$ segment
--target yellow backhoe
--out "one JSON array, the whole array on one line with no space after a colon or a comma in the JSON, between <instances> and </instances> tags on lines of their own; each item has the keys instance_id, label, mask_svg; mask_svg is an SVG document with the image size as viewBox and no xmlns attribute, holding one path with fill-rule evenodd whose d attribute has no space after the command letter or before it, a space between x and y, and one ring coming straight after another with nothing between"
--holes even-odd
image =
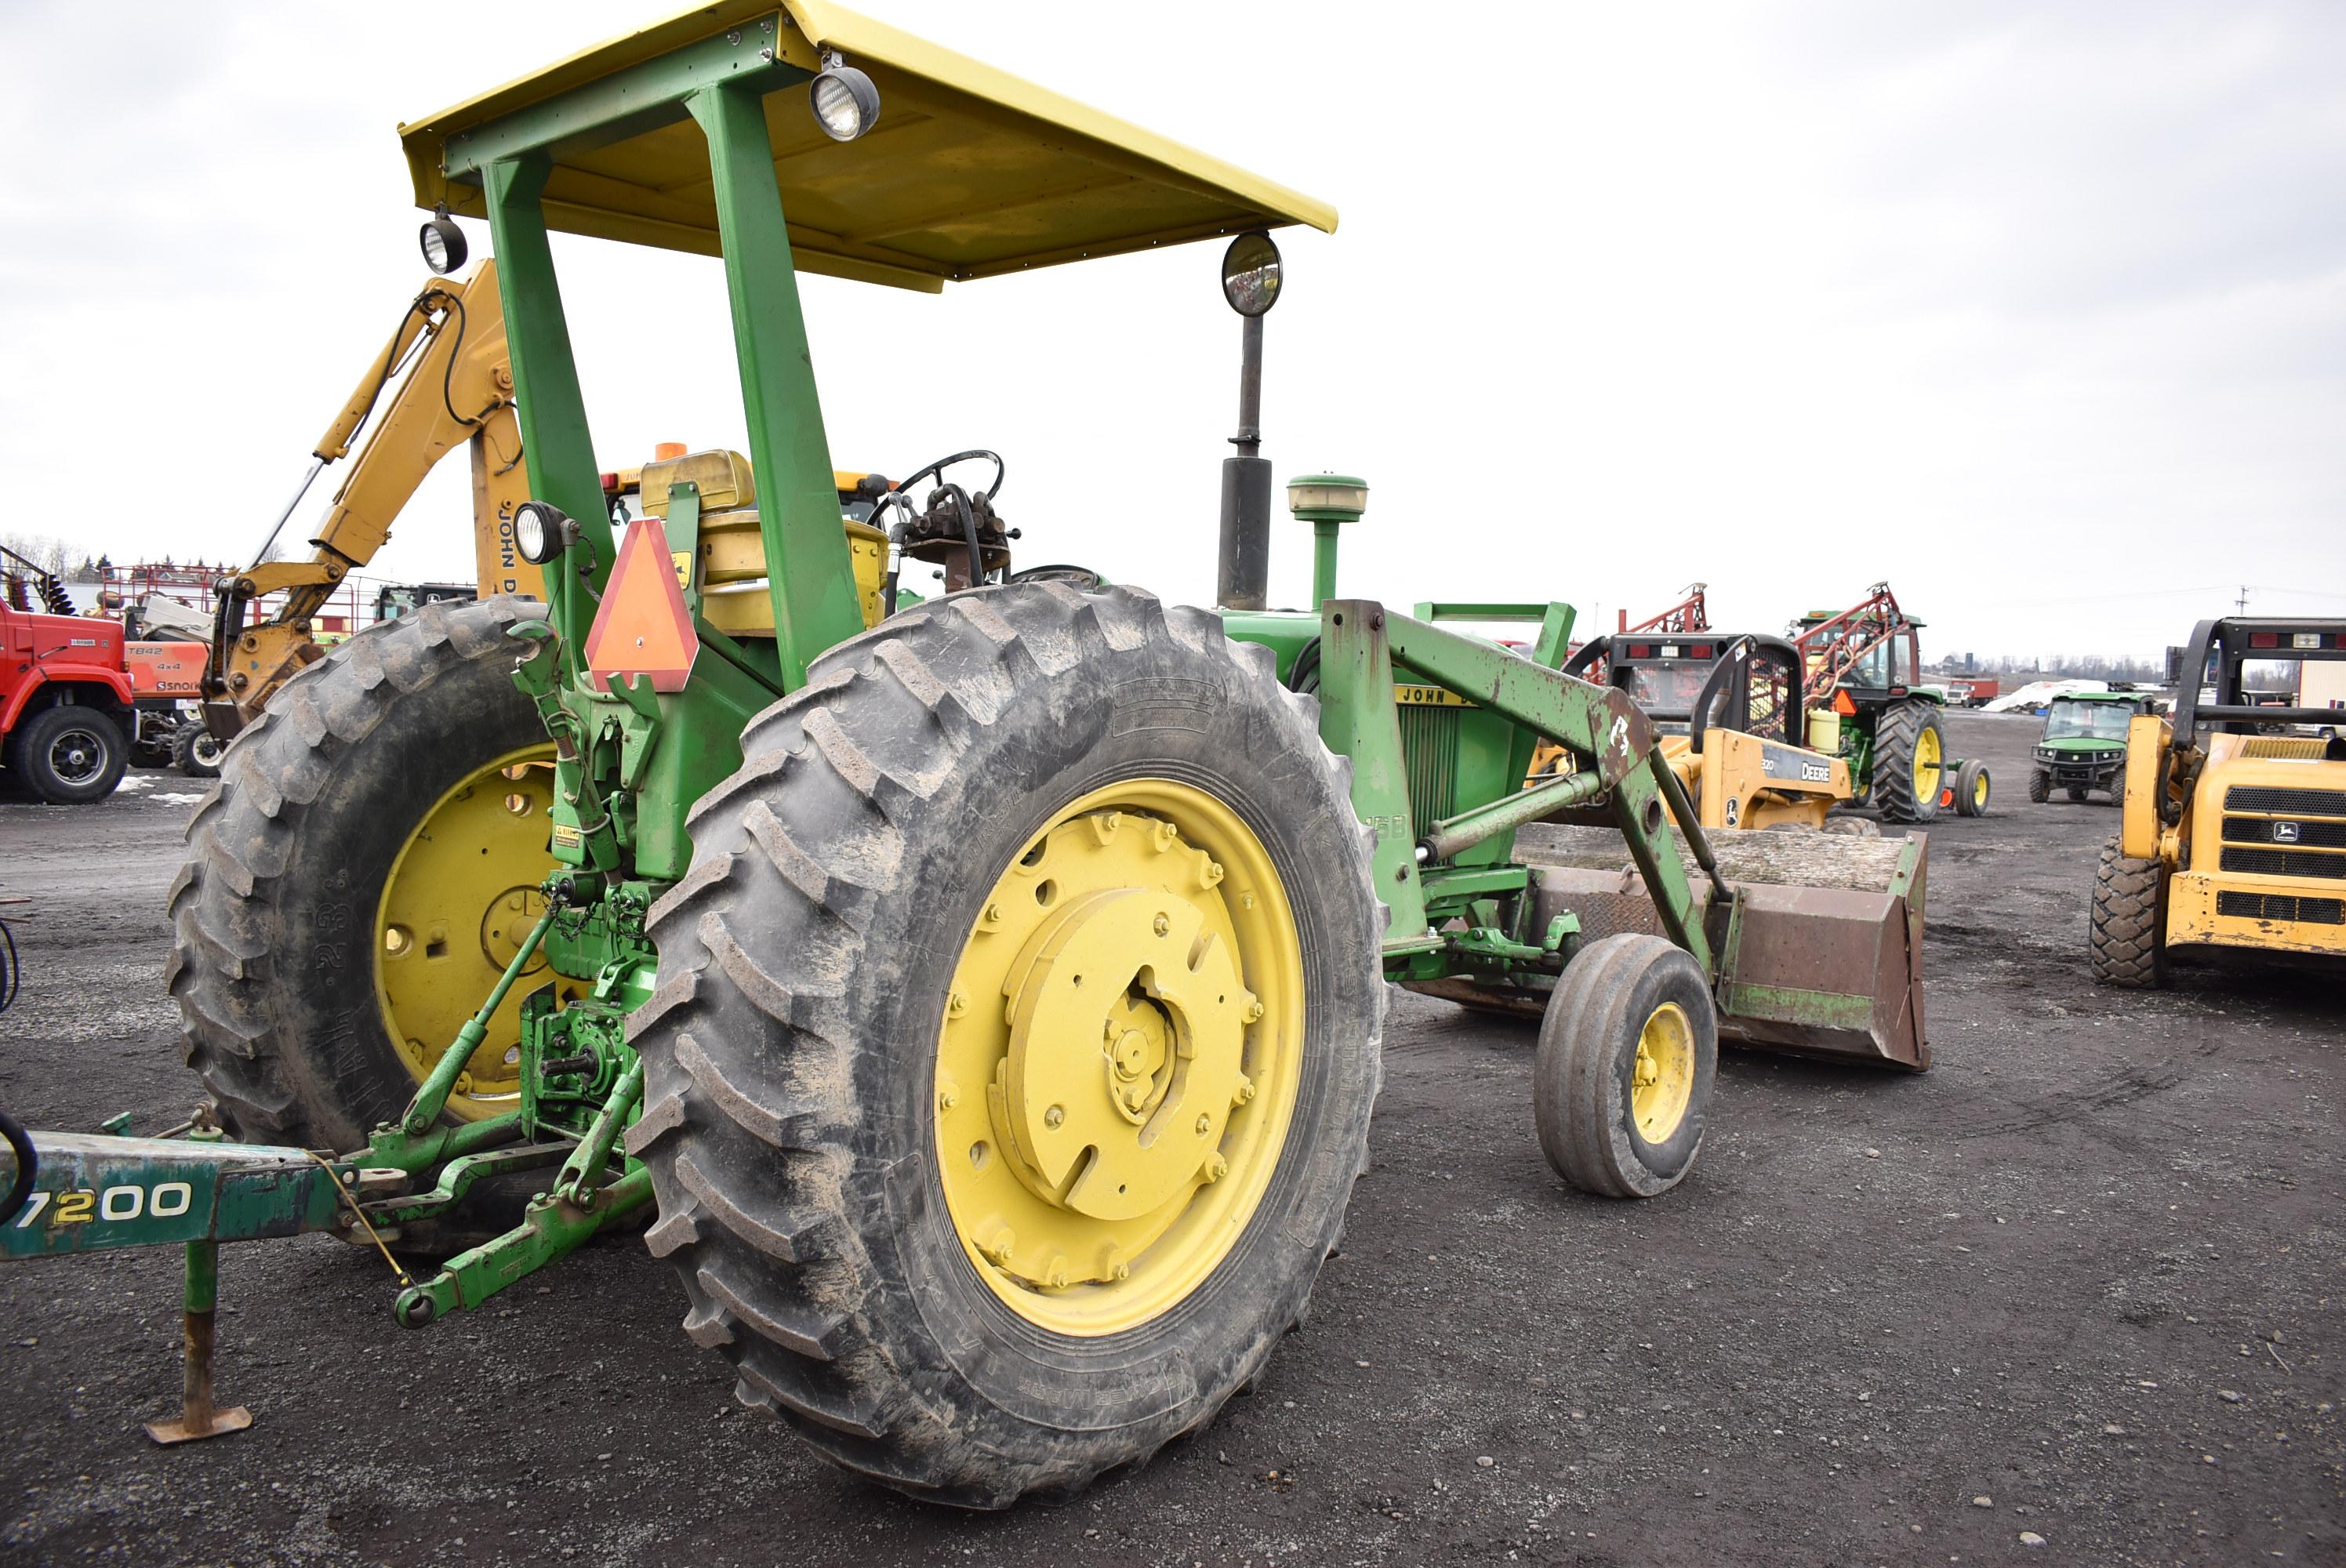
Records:
<instances>
[{"instance_id":1,"label":"yellow backhoe","mask_svg":"<svg viewBox=\"0 0 2346 1568\"><path fill-rule=\"evenodd\" d=\"M250 567L222 584L215 613L212 654L204 681L206 727L226 741L257 718L273 690L323 653L312 636L312 618L351 573L369 563L387 540L393 523L433 467L458 445L470 449L476 559L480 592L539 595L539 571L521 560L511 539L514 511L530 494L514 397L495 261L484 259L466 279L435 279L417 294L312 451L312 463ZM278 536L325 466L346 457L395 379L399 384L311 541L314 553L305 561L271 561ZM275 593L283 595L273 611L251 626L244 625L249 607Z\"/></svg>"},{"instance_id":2,"label":"yellow backhoe","mask_svg":"<svg viewBox=\"0 0 2346 1568\"><path fill-rule=\"evenodd\" d=\"M531 492L519 428L495 260L485 258L464 277L434 278L417 295L313 449L311 466L250 567L220 585L204 690L206 728L223 743L255 719L276 689L326 651L313 634L313 618L352 573L367 565L388 540L391 528L427 474L450 453L464 446L470 455L476 583L479 596L543 596L540 570L521 558L513 535L514 514ZM348 457L380 404L382 410L313 536L308 561L273 561L269 558L283 528L326 465ZM893 485L875 475L841 470L833 475L843 515L862 522ZM607 503L638 494L640 468L626 467L602 473ZM249 626L244 623L253 606L281 593L275 606ZM661 443L654 461L684 458L685 444Z\"/></svg>"}]
</instances>

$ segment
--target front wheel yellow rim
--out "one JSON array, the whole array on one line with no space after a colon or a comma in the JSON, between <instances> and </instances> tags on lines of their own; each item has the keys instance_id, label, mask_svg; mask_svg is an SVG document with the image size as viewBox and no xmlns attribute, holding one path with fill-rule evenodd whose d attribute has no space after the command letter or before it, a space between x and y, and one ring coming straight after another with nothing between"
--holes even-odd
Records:
<instances>
[{"instance_id":1,"label":"front wheel yellow rim","mask_svg":"<svg viewBox=\"0 0 2346 1568\"><path fill-rule=\"evenodd\" d=\"M1915 799L1922 801L1935 801L1938 797L1943 769L1943 750L1939 735L1935 728L1925 727L1917 736L1912 764L1912 773Z\"/></svg>"},{"instance_id":2,"label":"front wheel yellow rim","mask_svg":"<svg viewBox=\"0 0 2346 1568\"><path fill-rule=\"evenodd\" d=\"M1303 1067L1304 980L1300 944L1287 891L1263 844L1227 804L1193 785L1148 778L1096 789L1066 805L1032 836L987 892L952 975L938 1045L934 1087L936 1160L948 1213L968 1257L996 1297L1032 1324L1069 1336L1121 1333L1161 1317L1199 1288L1237 1243L1274 1176L1291 1122Z\"/></svg>"},{"instance_id":3,"label":"front wheel yellow rim","mask_svg":"<svg viewBox=\"0 0 2346 1568\"><path fill-rule=\"evenodd\" d=\"M552 747L541 745L511 752L468 774L434 803L403 844L386 876L373 926L375 990L382 1019L402 1064L421 1083L490 992L545 907L538 884L552 863L547 814L553 800ZM523 997L541 983L548 961L541 951L495 1014L447 1104L451 1115L472 1121L515 1108L519 1095L519 1014Z\"/></svg>"},{"instance_id":4,"label":"front wheel yellow rim","mask_svg":"<svg viewBox=\"0 0 2346 1568\"><path fill-rule=\"evenodd\" d=\"M1664 1003L1648 1016L1641 1030L1632 1069L1631 1118L1640 1136L1650 1145L1665 1144L1683 1124L1692 1096L1696 1055L1693 1027L1685 1012L1676 1003Z\"/></svg>"},{"instance_id":5,"label":"front wheel yellow rim","mask_svg":"<svg viewBox=\"0 0 2346 1568\"><path fill-rule=\"evenodd\" d=\"M1989 802L1990 786L1988 777L1983 773L1974 779L1972 790L1973 802L1975 808L1984 810Z\"/></svg>"}]
</instances>

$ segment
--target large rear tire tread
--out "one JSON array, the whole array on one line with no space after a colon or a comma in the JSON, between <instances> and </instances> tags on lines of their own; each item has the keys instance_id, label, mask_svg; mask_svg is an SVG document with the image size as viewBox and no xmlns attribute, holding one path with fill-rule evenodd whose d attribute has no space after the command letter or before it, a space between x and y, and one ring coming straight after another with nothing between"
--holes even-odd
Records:
<instances>
[{"instance_id":1,"label":"large rear tire tread","mask_svg":"<svg viewBox=\"0 0 2346 1568\"><path fill-rule=\"evenodd\" d=\"M2129 858L2121 852L2119 840L2113 836L2101 851L2090 914L2089 944L2094 976L2101 983L2134 989L2157 989L2164 984L2166 977L2163 935L2166 882L2163 865L2156 860Z\"/></svg>"},{"instance_id":2,"label":"large rear tire tread","mask_svg":"<svg viewBox=\"0 0 2346 1568\"><path fill-rule=\"evenodd\" d=\"M651 911L659 985L629 1030L647 1068L645 1110L627 1145L651 1168L660 1213L646 1241L677 1266L690 1302L685 1332L734 1364L740 1401L771 1412L842 1468L914 1496L964 1507L1005 1508L1026 1494L1065 1495L1201 1426L1259 1372L1281 1333L1302 1320L1319 1263L1337 1246L1382 1071L1382 983L1375 959L1384 919L1368 875L1372 839L1349 809L1349 767L1319 743L1315 703L1279 686L1269 650L1228 642L1216 617L1117 586L1089 593L1051 582L963 593L909 609L819 658L801 690L761 713L743 734L743 767L693 807L693 867ZM1188 1298L1137 1329L1091 1340L1049 1333L996 1301L963 1251L933 1170L933 1049L954 953L1000 867L979 860L1015 854L1025 816L1109 769L1208 754L1178 709L1192 699L1237 716L1284 778L1284 798L1256 803L1287 847L1310 846L1305 884L1288 879L1311 987L1306 1076L1273 1184L1233 1251ZM1117 742L1142 687L1167 705L1139 742Z\"/></svg>"},{"instance_id":3,"label":"large rear tire tread","mask_svg":"<svg viewBox=\"0 0 2346 1568\"><path fill-rule=\"evenodd\" d=\"M481 761L544 738L533 709L509 680L517 650L506 628L543 608L520 598L498 597L459 605L439 604L362 632L290 679L224 756L220 776L186 830L189 856L168 897L176 938L165 981L181 1008L183 1051L233 1134L242 1140L352 1150L413 1091L395 1057L373 993L374 911L382 887L351 872L350 842L406 833L442 789ZM381 787L410 791L422 802L405 821L383 807ZM497 749L463 757L459 736Z\"/></svg>"},{"instance_id":4,"label":"large rear tire tread","mask_svg":"<svg viewBox=\"0 0 2346 1568\"><path fill-rule=\"evenodd\" d=\"M1935 708L1923 701L1895 702L1883 711L1877 725L1872 768L1871 802L1878 808L1883 820L1895 823L1921 823L1933 820L1938 809L1937 790L1927 799L1919 797L1914 786L1913 760L1925 730L1939 737L1939 754L1945 757L1945 744Z\"/></svg>"}]
</instances>

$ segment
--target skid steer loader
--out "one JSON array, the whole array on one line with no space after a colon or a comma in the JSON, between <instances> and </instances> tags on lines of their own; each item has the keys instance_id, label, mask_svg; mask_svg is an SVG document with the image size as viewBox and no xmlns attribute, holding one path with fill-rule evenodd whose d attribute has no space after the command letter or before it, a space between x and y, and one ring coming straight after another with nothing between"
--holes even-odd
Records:
<instances>
[{"instance_id":1,"label":"skid steer loader","mask_svg":"<svg viewBox=\"0 0 2346 1568\"><path fill-rule=\"evenodd\" d=\"M158 1438L202 1438L240 1423L212 1400L209 1336L219 1242L317 1230L410 1258L470 1240L430 1272L400 1270L394 1317L415 1328L482 1303L607 1229L631 1225L678 1273L688 1335L734 1367L738 1391L848 1469L923 1498L987 1508L1078 1486L1208 1422L1300 1317L1363 1164L1390 981L1473 975L1546 992L1532 1116L1548 1161L1585 1191L1652 1196L1691 1169L1706 1129L1719 1027L1876 1061L1920 1041L1920 868L1857 891L1842 860L1798 886L1715 848L1634 702L1557 671L1574 616L1568 606L1431 606L1416 617L1332 595L1306 613L1183 608L1063 573L1016 582L992 494L945 476L887 530L902 557L937 561L970 586L892 614L882 553L842 523L794 277L800 269L922 291L1059 263L1233 236L1222 281L1255 346L1282 274L1269 229L1336 225L1325 204L838 7L720 0L658 22L403 128L429 253L444 263L471 216L493 234L529 493L513 527L538 594L430 607L345 643L293 675L230 750L172 893L171 990L219 1123L187 1138L20 1136L0 1248L12 1257L162 1241L189 1247L187 1408ZM555 229L722 256L750 451L687 454L644 476L646 514L612 527L548 242ZM1224 565L1265 559L1260 470L1237 470ZM483 850L478 820L542 825L535 853ZM528 1195L510 1227L474 1240L480 1203L514 1181ZM1570 748L1574 772L1520 789L1539 736ZM1496 617L1538 624L1528 654L1456 629ZM1516 830L1573 809L1595 849ZM1346 486L1304 486L1331 517L1347 512Z\"/></svg>"},{"instance_id":2,"label":"skid steer loader","mask_svg":"<svg viewBox=\"0 0 2346 1568\"><path fill-rule=\"evenodd\" d=\"M2096 977L2106 983L2142 989L2164 985L2175 957L2213 964L2257 954L2324 962L2346 955L2346 621L2228 617L2198 623L2187 647L2172 718L2140 712L2127 721L2119 831L2102 850L2091 909L2087 943ZM2248 678L2257 665L2292 675L2296 707L2254 703Z\"/></svg>"}]
</instances>

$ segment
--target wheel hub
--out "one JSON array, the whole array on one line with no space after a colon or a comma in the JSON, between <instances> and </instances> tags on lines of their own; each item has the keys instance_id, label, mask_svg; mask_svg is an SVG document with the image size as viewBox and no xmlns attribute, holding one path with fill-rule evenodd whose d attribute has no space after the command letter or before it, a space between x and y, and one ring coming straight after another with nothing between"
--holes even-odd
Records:
<instances>
[{"instance_id":1,"label":"wheel hub","mask_svg":"<svg viewBox=\"0 0 2346 1568\"><path fill-rule=\"evenodd\" d=\"M1196 1179L1213 1179L1219 1132L1248 1081L1240 1069L1246 1016L1255 999L1239 982L1228 944L1205 929L1206 916L1193 902L1161 890L1123 888L1084 894L1056 911L1013 964L1007 987L1010 1046L997 1072L1005 1140L1036 1193L1059 1207L1102 1220L1126 1220L1158 1208Z\"/></svg>"},{"instance_id":2,"label":"wheel hub","mask_svg":"<svg viewBox=\"0 0 2346 1568\"><path fill-rule=\"evenodd\" d=\"M1683 1011L1675 1003L1665 1003L1650 1014L1641 1031L1631 1072L1631 1115L1640 1135L1652 1144L1665 1144L1683 1122L1692 1095L1695 1058L1693 1026Z\"/></svg>"},{"instance_id":3,"label":"wheel hub","mask_svg":"<svg viewBox=\"0 0 2346 1568\"><path fill-rule=\"evenodd\" d=\"M76 729L63 733L52 748L51 763L53 771L68 784L83 784L97 777L102 767L103 751L95 737L83 730Z\"/></svg>"},{"instance_id":4,"label":"wheel hub","mask_svg":"<svg viewBox=\"0 0 2346 1568\"><path fill-rule=\"evenodd\" d=\"M1063 1333L1105 1334L1147 1322L1196 1289L1236 1241L1275 1172L1301 1073L1302 967L1294 916L1266 850L1231 809L1201 789L1163 779L1138 779L1096 790L1070 803L1037 831L985 896L954 971L938 1044L935 1109L938 1173L947 1210L973 1264L999 1297L1024 1318Z\"/></svg>"},{"instance_id":5,"label":"wheel hub","mask_svg":"<svg viewBox=\"0 0 2346 1568\"><path fill-rule=\"evenodd\" d=\"M532 747L489 762L463 779L427 811L393 862L376 912L375 988L386 1027L407 1068L422 1081L515 956L546 905L536 881L550 862L545 821L554 797L550 747ZM474 1051L450 1102L451 1113L467 1121L508 1109L520 1089L517 1069L520 1002L548 971L549 957L541 950L493 1018L488 1036Z\"/></svg>"}]
</instances>

